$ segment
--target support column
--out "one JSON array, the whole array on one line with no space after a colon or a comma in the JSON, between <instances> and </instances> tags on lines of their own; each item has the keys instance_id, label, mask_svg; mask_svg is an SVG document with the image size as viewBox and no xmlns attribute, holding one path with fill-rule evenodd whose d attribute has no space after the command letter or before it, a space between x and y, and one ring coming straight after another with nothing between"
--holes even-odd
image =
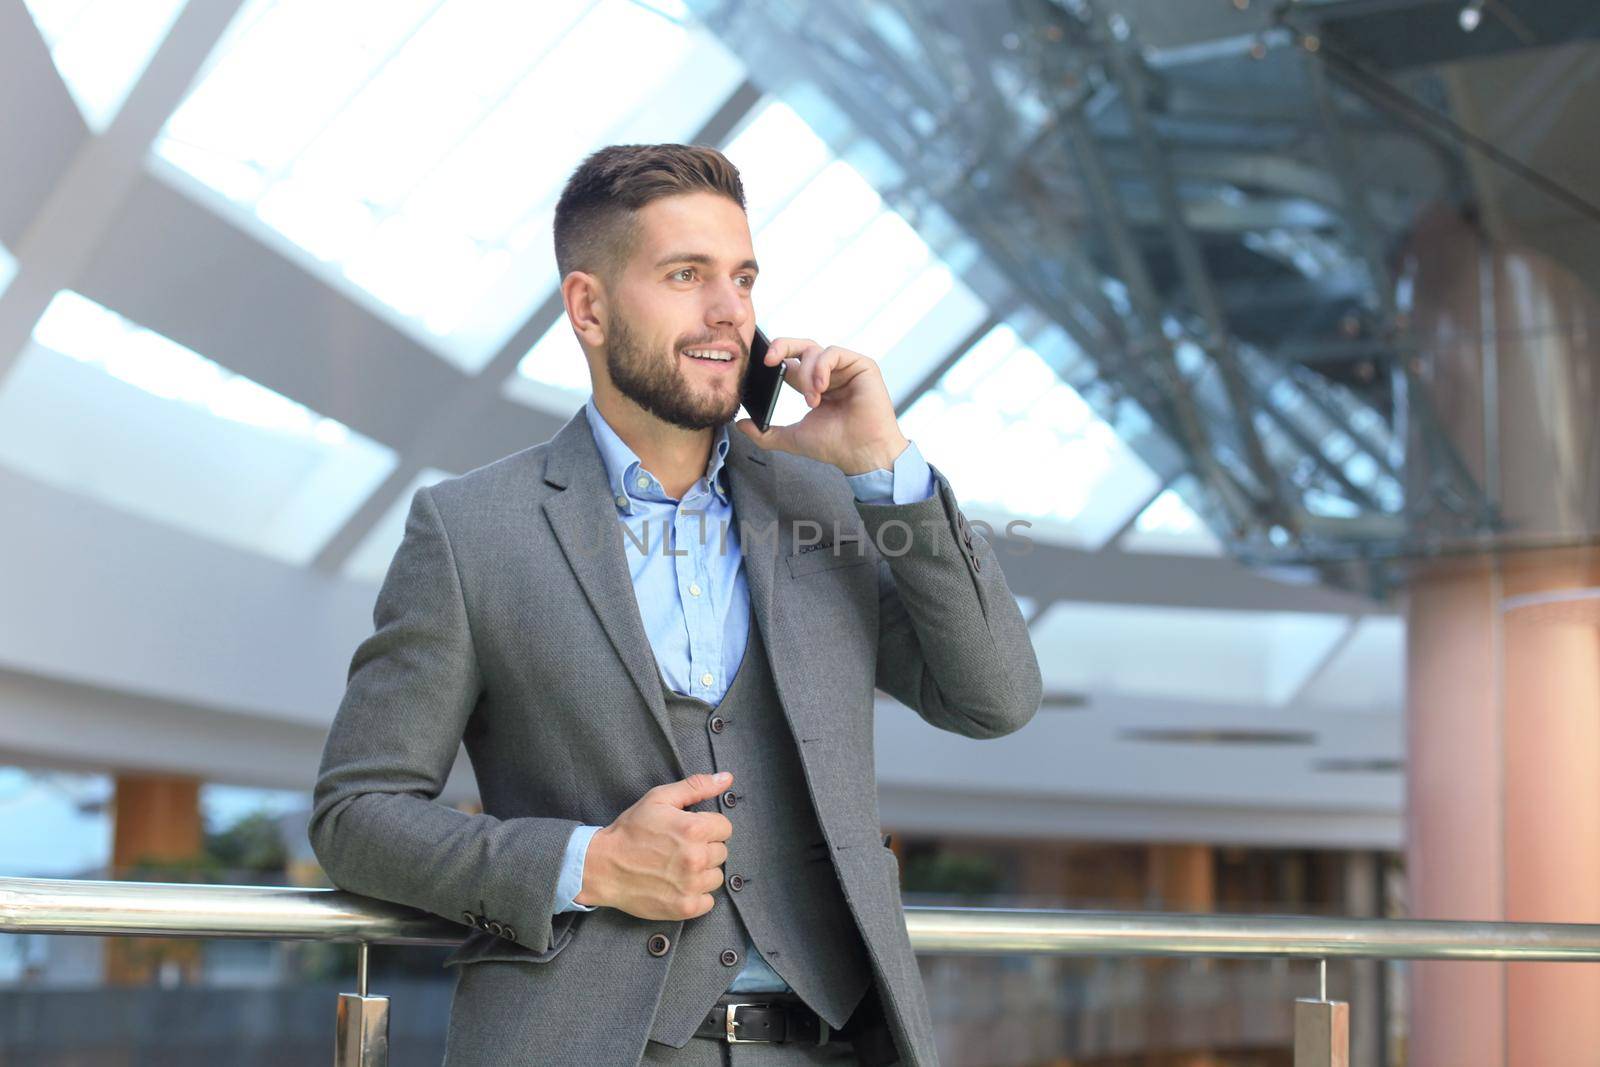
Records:
<instances>
[{"instance_id":1,"label":"support column","mask_svg":"<svg viewBox=\"0 0 1600 1067\"><path fill-rule=\"evenodd\" d=\"M200 782L196 779L154 775L124 774L116 777L113 807L112 879L174 880L171 876L142 874L138 865L183 864L200 858L205 846L199 802ZM141 985L178 978L186 983L199 980L201 942L194 939L143 938L111 938L106 941L104 981L109 985Z\"/></svg>"},{"instance_id":2,"label":"support column","mask_svg":"<svg viewBox=\"0 0 1600 1067\"><path fill-rule=\"evenodd\" d=\"M1500 562L1438 569L1412 582L1409 614L1410 802L1409 877L1413 915L1417 918L1600 923L1600 627L1571 610L1585 590L1600 586L1600 552L1553 551L1519 553ZM1573 1049L1600 1050L1600 964L1415 964L1412 1037L1420 1065L1600 1062L1600 1051L1575 1061ZM1546 611L1546 599L1565 608L1565 614Z\"/></svg>"},{"instance_id":3,"label":"support column","mask_svg":"<svg viewBox=\"0 0 1600 1067\"><path fill-rule=\"evenodd\" d=\"M1216 897L1215 856L1213 847L1207 844L1164 844L1150 846L1147 851L1147 896L1152 906L1166 911L1206 913L1214 910ZM1169 1004L1158 1003L1150 1006L1160 1013L1160 1018L1151 1019L1147 1031L1150 1040L1178 1046L1163 1048L1155 1061L1166 1067L1221 1067L1222 1061L1208 1049L1183 1048L1190 1042L1200 1043L1186 1013ZM1186 959L1154 959L1146 962L1156 989L1161 975L1210 969L1213 961ZM1215 1034L1214 1025L1199 1028Z\"/></svg>"}]
</instances>

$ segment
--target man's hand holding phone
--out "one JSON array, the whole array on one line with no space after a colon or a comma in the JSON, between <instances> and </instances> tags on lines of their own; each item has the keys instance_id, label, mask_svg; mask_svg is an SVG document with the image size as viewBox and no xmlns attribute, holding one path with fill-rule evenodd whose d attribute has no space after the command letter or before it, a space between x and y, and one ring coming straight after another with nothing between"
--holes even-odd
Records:
<instances>
[{"instance_id":1,"label":"man's hand holding phone","mask_svg":"<svg viewBox=\"0 0 1600 1067\"><path fill-rule=\"evenodd\" d=\"M811 410L798 422L783 426L773 426L763 433L752 418L739 419L734 425L763 448L791 452L839 467L847 476L889 467L910 442L900 431L888 391L877 362L861 354L836 346L825 347L810 339L781 337L770 340L762 361L768 368L784 363L783 378L788 385L803 394ZM756 359L757 348L752 348L751 359Z\"/></svg>"}]
</instances>

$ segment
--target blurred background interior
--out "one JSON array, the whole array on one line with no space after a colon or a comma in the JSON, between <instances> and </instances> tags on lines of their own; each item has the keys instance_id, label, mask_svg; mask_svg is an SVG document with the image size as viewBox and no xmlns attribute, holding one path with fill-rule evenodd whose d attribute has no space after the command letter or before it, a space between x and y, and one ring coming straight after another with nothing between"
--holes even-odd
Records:
<instances>
[{"instance_id":1,"label":"blurred background interior","mask_svg":"<svg viewBox=\"0 0 1600 1067\"><path fill-rule=\"evenodd\" d=\"M1567 0L0 0L0 875L326 886L304 839L309 793L324 737L415 489L550 438L588 396L588 372L558 295L549 231L558 188L582 156L607 143L677 141L718 145L741 170L763 279L756 300L768 334L816 337L879 360L906 433L949 478L971 520L1027 520L1031 551L996 548L1031 627L1048 693L1022 733L982 743L939 732L880 696L876 751L885 829L901 859L906 903L1600 922L1600 142L1600 4ZM0 938L0 1063L61 1065L327 1062L333 989L352 985L349 946L10 936ZM922 958L942 1056L952 1067L1263 1067L1290 1063L1291 999L1314 992L1314 968L1242 961ZM1344 964L1330 968L1331 993L1352 1003L1354 1064L1461 1067L1600 1062L1600 964ZM439 1063L451 984L441 949L377 948L372 982L394 998L393 1064ZM476 787L463 759L440 801L473 811ZM786 394L777 422L806 411Z\"/></svg>"}]
</instances>

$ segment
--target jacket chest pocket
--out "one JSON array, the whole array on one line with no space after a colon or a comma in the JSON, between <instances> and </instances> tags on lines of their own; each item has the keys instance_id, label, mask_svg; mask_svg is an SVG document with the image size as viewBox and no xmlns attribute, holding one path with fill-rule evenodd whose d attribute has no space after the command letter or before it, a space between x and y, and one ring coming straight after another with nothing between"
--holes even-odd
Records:
<instances>
[{"instance_id":1,"label":"jacket chest pocket","mask_svg":"<svg viewBox=\"0 0 1600 1067\"><path fill-rule=\"evenodd\" d=\"M859 535L842 535L837 543L812 546L807 546L808 550L787 556L788 567L792 578L799 578L810 574L862 565L871 561L871 556L867 555L864 539Z\"/></svg>"}]
</instances>

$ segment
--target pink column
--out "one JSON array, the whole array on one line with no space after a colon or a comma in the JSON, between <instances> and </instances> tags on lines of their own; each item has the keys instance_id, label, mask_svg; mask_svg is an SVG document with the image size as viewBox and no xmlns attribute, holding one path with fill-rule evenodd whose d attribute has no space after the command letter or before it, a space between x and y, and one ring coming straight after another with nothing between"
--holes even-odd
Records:
<instances>
[{"instance_id":1,"label":"pink column","mask_svg":"<svg viewBox=\"0 0 1600 1067\"><path fill-rule=\"evenodd\" d=\"M1442 213L1419 224L1410 252L1415 266L1413 330L1422 347L1418 369L1463 460L1500 503L1506 529L1496 546L1417 567L1410 581L1407 613L1408 867L1411 915L1415 918L1600 923L1600 592L1600 439L1594 428L1600 405L1600 321L1590 285L1536 250L1484 242L1456 217ZM1413 966L1410 1062L1421 1067L1600 1067L1600 965L1432 963ZM1412 481L1413 505L1428 503L1426 482Z\"/></svg>"},{"instance_id":2,"label":"pink column","mask_svg":"<svg viewBox=\"0 0 1600 1067\"><path fill-rule=\"evenodd\" d=\"M1441 567L1417 577L1411 584L1407 615L1408 801L1407 880L1412 918L1490 920L1504 917L1502 772L1499 699L1498 578L1489 566ZM1410 1044L1418 1067L1505 1067L1504 965L1485 963L1417 963L1412 967Z\"/></svg>"}]
</instances>

